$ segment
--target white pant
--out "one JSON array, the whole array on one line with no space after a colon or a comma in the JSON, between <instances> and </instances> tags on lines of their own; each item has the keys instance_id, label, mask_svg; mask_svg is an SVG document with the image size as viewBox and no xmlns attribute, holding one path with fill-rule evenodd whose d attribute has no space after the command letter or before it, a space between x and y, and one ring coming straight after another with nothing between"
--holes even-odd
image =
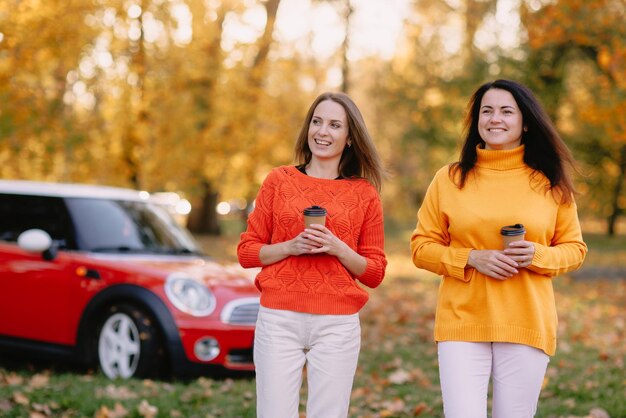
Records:
<instances>
[{"instance_id":1,"label":"white pant","mask_svg":"<svg viewBox=\"0 0 626 418\"><path fill-rule=\"evenodd\" d=\"M490 376L493 376L493 396L492 413L493 418L531 418L535 414L541 388L550 357L540 350L526 345L505 343L447 341L438 343L439 368L445 418L487 418L487 399Z\"/></svg>"},{"instance_id":2,"label":"white pant","mask_svg":"<svg viewBox=\"0 0 626 418\"><path fill-rule=\"evenodd\" d=\"M256 372L257 418L299 418L299 393L302 382L303 368L306 362L307 372L308 396L306 412L307 418L345 418L348 414L350 397L360 349L361 337L360 323L358 314L346 315L317 315L260 307L255 333L254 350L254 360Z\"/></svg>"}]
</instances>

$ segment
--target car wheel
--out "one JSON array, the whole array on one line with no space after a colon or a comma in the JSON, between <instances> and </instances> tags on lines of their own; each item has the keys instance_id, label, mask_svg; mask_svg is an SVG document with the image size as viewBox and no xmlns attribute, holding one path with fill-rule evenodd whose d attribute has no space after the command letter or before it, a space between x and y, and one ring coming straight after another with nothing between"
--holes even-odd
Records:
<instances>
[{"instance_id":1,"label":"car wheel","mask_svg":"<svg viewBox=\"0 0 626 418\"><path fill-rule=\"evenodd\" d=\"M129 304L112 305L100 324L102 324L98 333L98 359L100 368L107 377L112 378L151 377L159 374L163 350L161 346L158 330L151 317L142 310Z\"/></svg>"}]
</instances>

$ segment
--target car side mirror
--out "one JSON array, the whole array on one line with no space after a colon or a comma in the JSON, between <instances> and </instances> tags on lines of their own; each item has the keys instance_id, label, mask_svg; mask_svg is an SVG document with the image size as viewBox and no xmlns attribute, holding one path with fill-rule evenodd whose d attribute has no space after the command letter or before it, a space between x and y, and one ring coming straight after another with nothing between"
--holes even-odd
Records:
<instances>
[{"instance_id":1,"label":"car side mirror","mask_svg":"<svg viewBox=\"0 0 626 418\"><path fill-rule=\"evenodd\" d=\"M53 244L51 236L46 231L39 229L30 229L21 233L18 237L17 242L19 247L26 251L36 253L42 253L42 257L46 260L52 260L56 257L57 249Z\"/></svg>"}]
</instances>

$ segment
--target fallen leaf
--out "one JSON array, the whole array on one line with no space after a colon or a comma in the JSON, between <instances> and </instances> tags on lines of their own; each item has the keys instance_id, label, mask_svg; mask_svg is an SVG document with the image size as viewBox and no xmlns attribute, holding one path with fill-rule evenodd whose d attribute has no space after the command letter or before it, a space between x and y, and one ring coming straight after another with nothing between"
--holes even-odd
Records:
<instances>
[{"instance_id":1,"label":"fallen leaf","mask_svg":"<svg viewBox=\"0 0 626 418\"><path fill-rule=\"evenodd\" d=\"M427 405L424 403L422 402L416 406L413 410L413 416L418 416L420 415L428 409Z\"/></svg>"},{"instance_id":2,"label":"fallen leaf","mask_svg":"<svg viewBox=\"0 0 626 418\"><path fill-rule=\"evenodd\" d=\"M220 387L219 390L219 392L224 393L229 391L233 389L234 385L234 383L233 379L226 379Z\"/></svg>"},{"instance_id":3,"label":"fallen leaf","mask_svg":"<svg viewBox=\"0 0 626 418\"><path fill-rule=\"evenodd\" d=\"M96 413L95 418L123 418L128 416L128 412L120 402L116 402L114 406L113 410L109 410L106 406L102 406Z\"/></svg>"},{"instance_id":4,"label":"fallen leaf","mask_svg":"<svg viewBox=\"0 0 626 418\"><path fill-rule=\"evenodd\" d=\"M48 386L49 382L49 376L48 374L44 374L38 373L40 374L36 374L28 381L28 386L32 388L40 388Z\"/></svg>"},{"instance_id":5,"label":"fallen leaf","mask_svg":"<svg viewBox=\"0 0 626 418\"><path fill-rule=\"evenodd\" d=\"M389 375L388 380L393 384L403 384L408 382L411 381L411 375L407 371L400 369L398 369Z\"/></svg>"},{"instance_id":6,"label":"fallen leaf","mask_svg":"<svg viewBox=\"0 0 626 418\"><path fill-rule=\"evenodd\" d=\"M396 399L388 400L381 403L384 409L380 411L381 417L391 417L398 413L403 411L406 407L405 402L398 398L394 398Z\"/></svg>"},{"instance_id":7,"label":"fallen leaf","mask_svg":"<svg viewBox=\"0 0 626 418\"><path fill-rule=\"evenodd\" d=\"M158 408L155 406L149 404L147 400L143 399L140 403L137 409L140 415L145 418L155 418L158 413Z\"/></svg>"},{"instance_id":8,"label":"fallen leaf","mask_svg":"<svg viewBox=\"0 0 626 418\"><path fill-rule=\"evenodd\" d=\"M563 401L563 405L567 407L568 408L573 409L576 405L576 401L572 398L568 398Z\"/></svg>"},{"instance_id":9,"label":"fallen leaf","mask_svg":"<svg viewBox=\"0 0 626 418\"><path fill-rule=\"evenodd\" d=\"M97 398L107 398L115 400L120 400L137 399L138 395L125 386L116 386L112 384L108 384L105 388L97 388L95 392Z\"/></svg>"},{"instance_id":10,"label":"fallen leaf","mask_svg":"<svg viewBox=\"0 0 626 418\"><path fill-rule=\"evenodd\" d=\"M4 376L4 379L7 384L12 386L21 385L23 384L24 378L14 373L10 373L10 374Z\"/></svg>"},{"instance_id":11,"label":"fallen leaf","mask_svg":"<svg viewBox=\"0 0 626 418\"><path fill-rule=\"evenodd\" d=\"M94 418L110 418L111 416L107 407L105 406L101 406L96 412L94 415Z\"/></svg>"},{"instance_id":12,"label":"fallen leaf","mask_svg":"<svg viewBox=\"0 0 626 418\"><path fill-rule=\"evenodd\" d=\"M12 398L14 402L20 405L27 405L31 402L29 400L23 393L19 392L14 392Z\"/></svg>"},{"instance_id":13,"label":"fallen leaf","mask_svg":"<svg viewBox=\"0 0 626 418\"><path fill-rule=\"evenodd\" d=\"M34 411L43 413L44 415L49 416L52 414L52 410L50 406L46 404L32 403L31 407Z\"/></svg>"},{"instance_id":14,"label":"fallen leaf","mask_svg":"<svg viewBox=\"0 0 626 418\"><path fill-rule=\"evenodd\" d=\"M367 396L371 391L369 387L363 386L355 388L352 392L351 397L353 399L355 399Z\"/></svg>"},{"instance_id":15,"label":"fallen leaf","mask_svg":"<svg viewBox=\"0 0 626 418\"><path fill-rule=\"evenodd\" d=\"M597 407L596 408L592 408L588 416L588 418L610 418L609 414L604 409Z\"/></svg>"}]
</instances>

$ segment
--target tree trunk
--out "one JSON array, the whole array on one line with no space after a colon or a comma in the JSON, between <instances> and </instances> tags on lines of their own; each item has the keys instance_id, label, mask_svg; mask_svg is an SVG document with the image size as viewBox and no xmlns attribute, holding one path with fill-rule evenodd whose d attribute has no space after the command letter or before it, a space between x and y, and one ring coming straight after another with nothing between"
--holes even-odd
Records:
<instances>
[{"instance_id":1,"label":"tree trunk","mask_svg":"<svg viewBox=\"0 0 626 418\"><path fill-rule=\"evenodd\" d=\"M464 37L462 53L462 59L465 68L471 68L472 62L476 57L474 44L475 36L487 13L491 10L495 10L497 4L497 0L477 1L479 0L466 0L465 5L465 16Z\"/></svg>"},{"instance_id":2,"label":"tree trunk","mask_svg":"<svg viewBox=\"0 0 626 418\"><path fill-rule=\"evenodd\" d=\"M350 24L352 15L354 10L350 0L346 0L345 8L346 7L344 16L345 24L345 34L344 39L342 43L342 85L341 89L343 93L348 93L350 87L349 62L348 56L350 41Z\"/></svg>"},{"instance_id":3,"label":"tree trunk","mask_svg":"<svg viewBox=\"0 0 626 418\"><path fill-rule=\"evenodd\" d=\"M140 29L140 35L136 42L132 42L128 50L133 51L136 47L136 52L132 52L130 63L131 71L137 74L137 87L128 87L130 90L130 110L131 115L124 140L123 151L123 159L126 164L128 172L127 177L133 188L139 190L143 188L142 181L142 164L141 157L148 140L143 135L143 127L149 125L148 106L144 103L145 95L147 72L147 67L145 46L143 12L137 17L138 24ZM133 109L132 98L135 93L138 97L138 103ZM142 11L146 9L144 2L142 0L141 7Z\"/></svg>"},{"instance_id":4,"label":"tree trunk","mask_svg":"<svg viewBox=\"0 0 626 418\"><path fill-rule=\"evenodd\" d=\"M616 180L611 206L611 213L607 221L607 234L612 237L616 235L616 224L618 219L622 214L622 209L619 203L626 174L626 145L623 145L620 150L619 173Z\"/></svg>"},{"instance_id":5,"label":"tree trunk","mask_svg":"<svg viewBox=\"0 0 626 418\"><path fill-rule=\"evenodd\" d=\"M211 183L204 181L202 185L203 187L203 196L192 206L192 210L188 219L188 228L191 232L196 233L214 235L221 235L221 230L217 215L216 208L218 201L218 192L212 187Z\"/></svg>"}]
</instances>

